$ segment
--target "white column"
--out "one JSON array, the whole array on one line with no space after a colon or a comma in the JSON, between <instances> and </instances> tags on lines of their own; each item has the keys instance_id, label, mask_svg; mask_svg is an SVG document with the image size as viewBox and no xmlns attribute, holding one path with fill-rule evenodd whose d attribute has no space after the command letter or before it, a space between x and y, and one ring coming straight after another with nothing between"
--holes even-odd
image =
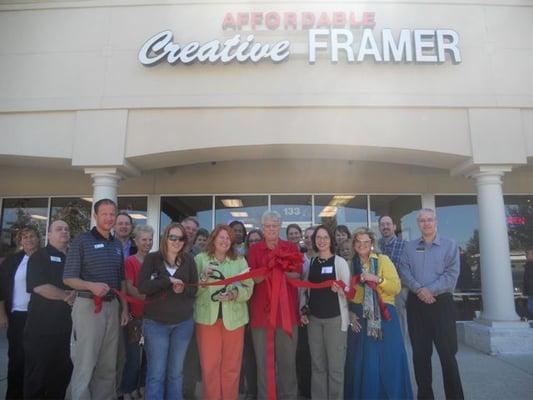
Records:
<instances>
[{"instance_id":1,"label":"white column","mask_svg":"<svg viewBox=\"0 0 533 400\"><path fill-rule=\"evenodd\" d=\"M510 168L500 167L484 167L469 175L476 179L479 219L479 227L481 266L481 279L483 306L481 320L494 321L515 321L520 320L515 310L514 296L507 226L502 187L502 178L505 172L510 171Z\"/></svg>"},{"instance_id":2,"label":"white column","mask_svg":"<svg viewBox=\"0 0 533 400\"><path fill-rule=\"evenodd\" d=\"M105 168L86 168L85 173L91 175L93 190L93 204L99 200L105 198L112 199L116 204L117 200L118 184L122 176L118 173L116 168ZM94 217L91 221L91 226L94 226Z\"/></svg>"}]
</instances>

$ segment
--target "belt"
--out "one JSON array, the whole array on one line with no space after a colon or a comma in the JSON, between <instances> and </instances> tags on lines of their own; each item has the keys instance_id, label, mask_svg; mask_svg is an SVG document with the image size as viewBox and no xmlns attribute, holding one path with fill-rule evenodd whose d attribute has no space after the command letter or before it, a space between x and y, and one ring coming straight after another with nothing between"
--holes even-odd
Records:
<instances>
[{"instance_id":1,"label":"belt","mask_svg":"<svg viewBox=\"0 0 533 400\"><path fill-rule=\"evenodd\" d=\"M78 292L77 293L77 297L79 297L89 299L94 299L95 296L90 292L86 292L80 291ZM115 295L109 293L102 297L102 301L109 302L115 299Z\"/></svg>"}]
</instances>

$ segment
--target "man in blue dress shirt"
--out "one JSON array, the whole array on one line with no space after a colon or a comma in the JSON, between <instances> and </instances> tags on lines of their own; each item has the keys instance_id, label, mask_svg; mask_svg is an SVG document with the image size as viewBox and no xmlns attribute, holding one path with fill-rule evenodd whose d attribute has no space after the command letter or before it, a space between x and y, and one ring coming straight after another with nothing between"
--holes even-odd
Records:
<instances>
[{"instance_id":1,"label":"man in blue dress shirt","mask_svg":"<svg viewBox=\"0 0 533 400\"><path fill-rule=\"evenodd\" d=\"M457 340L453 294L460 270L459 252L457 244L453 240L437 235L437 221L434 210L425 208L417 213L417 222L421 233L421 237L406 244L398 270L403 285L410 288L406 306L409 332L412 345L415 376L418 387L418 399L433 399L431 357L434 344L438 352L442 368L445 393L447 399L463 399L464 396L457 362L455 356L457 352Z\"/></svg>"}]
</instances>

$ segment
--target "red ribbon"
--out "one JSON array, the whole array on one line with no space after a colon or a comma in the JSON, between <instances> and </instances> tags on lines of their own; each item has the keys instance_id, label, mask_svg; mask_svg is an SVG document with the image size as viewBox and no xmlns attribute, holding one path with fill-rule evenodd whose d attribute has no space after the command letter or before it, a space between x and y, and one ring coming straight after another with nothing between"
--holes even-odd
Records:
<instances>
[{"instance_id":1,"label":"red ribbon","mask_svg":"<svg viewBox=\"0 0 533 400\"><path fill-rule=\"evenodd\" d=\"M164 295L156 299L150 300L146 300L144 301L131 296L124 293L123 292L113 288L109 290L117 296L117 297L122 299L130 303L138 305L144 305L152 303L155 301L160 300L166 296ZM95 306L94 313L96 314L101 313L104 296L93 296L93 301Z\"/></svg>"},{"instance_id":2,"label":"red ribbon","mask_svg":"<svg viewBox=\"0 0 533 400\"><path fill-rule=\"evenodd\" d=\"M301 253L293 251L292 252L282 251L276 248L272 251L265 267L259 268L221 280L209 282L200 282L196 284L185 284L191 286L225 286L232 283L263 276L269 289L270 297L269 324L267 331L267 341L266 345L267 357L267 371L268 399L276 400L275 359L275 334L277 318L279 307L283 331L292 337L292 328L290 318L288 284L296 288L318 289L331 287L335 283L344 290L346 297L350 300L354 298L361 279L361 274L352 277L348 287L342 280L329 280L317 283L296 279L288 279L285 272L295 272L303 262ZM390 320L391 316L377 289L377 282L366 281L367 285L378 294L379 307L385 320ZM148 301L143 301L127 295L115 289L111 289L117 296L131 303L140 304L148 304L161 298ZM103 297L94 296L95 313L99 313L102 308Z\"/></svg>"},{"instance_id":3,"label":"red ribbon","mask_svg":"<svg viewBox=\"0 0 533 400\"><path fill-rule=\"evenodd\" d=\"M303 256L298 250L294 249L286 251L276 247L269 254L266 264L265 278L266 283L269 287L270 299L269 322L267 330L267 370L268 398L271 400L276 400L275 358L275 335L278 312L280 312L281 326L284 332L292 338L291 311L289 305L289 293L287 289L287 277L286 273L300 271L303 260Z\"/></svg>"},{"instance_id":4,"label":"red ribbon","mask_svg":"<svg viewBox=\"0 0 533 400\"><path fill-rule=\"evenodd\" d=\"M391 318L389 311L386 306L378 290L378 283L371 281L366 281L367 286L371 288L375 292L377 293L378 303L380 310L382 315L385 320L389 321ZM350 294L353 293L349 298L348 294L346 298L353 299L355 296L358 284L361 282L361 274L357 274L351 278L350 287Z\"/></svg>"}]
</instances>

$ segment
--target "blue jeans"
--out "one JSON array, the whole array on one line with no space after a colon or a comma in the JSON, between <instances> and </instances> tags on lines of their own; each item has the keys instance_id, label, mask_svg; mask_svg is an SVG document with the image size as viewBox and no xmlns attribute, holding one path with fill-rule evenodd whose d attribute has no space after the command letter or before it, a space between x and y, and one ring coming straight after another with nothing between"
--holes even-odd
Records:
<instances>
[{"instance_id":1,"label":"blue jeans","mask_svg":"<svg viewBox=\"0 0 533 400\"><path fill-rule=\"evenodd\" d=\"M533 318L533 296L529 296L528 299L527 304L527 308L531 318Z\"/></svg>"},{"instance_id":2,"label":"blue jeans","mask_svg":"<svg viewBox=\"0 0 533 400\"><path fill-rule=\"evenodd\" d=\"M189 319L178 324L167 325L145 318L143 324L145 343L145 349L147 357L147 372L145 392L145 398L152 400L161 400L165 399L182 400L182 395L183 363L187 348L193 332L193 320Z\"/></svg>"}]
</instances>

